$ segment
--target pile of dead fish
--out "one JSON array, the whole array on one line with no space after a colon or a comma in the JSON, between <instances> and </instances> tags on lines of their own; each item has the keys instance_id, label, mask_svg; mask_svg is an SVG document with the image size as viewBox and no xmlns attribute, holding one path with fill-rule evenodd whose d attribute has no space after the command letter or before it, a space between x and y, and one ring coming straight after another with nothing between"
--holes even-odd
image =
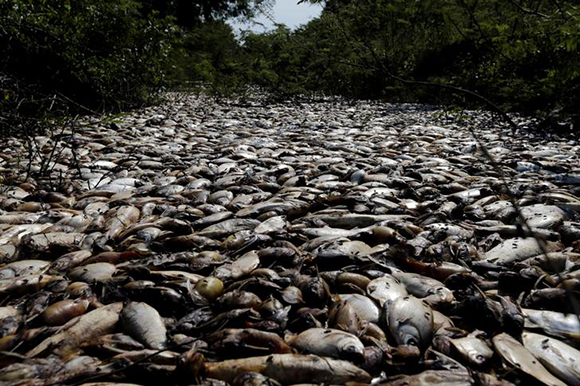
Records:
<instances>
[{"instance_id":1,"label":"pile of dead fish","mask_svg":"<svg viewBox=\"0 0 580 386\"><path fill-rule=\"evenodd\" d=\"M479 126L478 134L497 164L493 166L480 146L461 123L437 121L438 112L417 106L329 100L306 104L272 104L232 101L217 103L202 97L174 95L167 104L108 121L87 118L55 136L38 136L27 142L15 138L2 140L0 157L0 384L13 385L199 384L210 385L351 384L400 385L580 385L580 324L577 315L580 299L580 146L579 142L516 136L501 126Z\"/></svg>"}]
</instances>

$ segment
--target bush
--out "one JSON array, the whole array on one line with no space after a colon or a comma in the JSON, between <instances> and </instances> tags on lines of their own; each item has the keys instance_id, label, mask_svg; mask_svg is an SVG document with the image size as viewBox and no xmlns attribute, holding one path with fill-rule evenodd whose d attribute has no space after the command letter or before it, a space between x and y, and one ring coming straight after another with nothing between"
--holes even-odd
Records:
<instances>
[{"instance_id":1,"label":"bush","mask_svg":"<svg viewBox=\"0 0 580 386\"><path fill-rule=\"evenodd\" d=\"M16 121L23 119L40 119L54 114L127 109L149 102L162 85L173 29L169 19L160 19L153 13L145 17L140 12L140 3L134 0L0 0L0 50L3 54L0 60L0 86L2 90L0 106L0 124L8 131Z\"/></svg>"},{"instance_id":2,"label":"bush","mask_svg":"<svg viewBox=\"0 0 580 386\"><path fill-rule=\"evenodd\" d=\"M324 5L321 16L294 32L281 29L264 34L248 36L244 42L244 61L255 82L272 90L295 93L314 90L356 98L380 98L395 102L457 103L465 107L490 107L483 99L458 90L464 89L474 92L504 109L557 120L567 117L578 121L578 107L580 99L580 10L575 1L541 2L530 0L500 2L493 0L435 0L429 1L393 0L310 0ZM444 85L438 88L432 84Z\"/></svg>"}]
</instances>

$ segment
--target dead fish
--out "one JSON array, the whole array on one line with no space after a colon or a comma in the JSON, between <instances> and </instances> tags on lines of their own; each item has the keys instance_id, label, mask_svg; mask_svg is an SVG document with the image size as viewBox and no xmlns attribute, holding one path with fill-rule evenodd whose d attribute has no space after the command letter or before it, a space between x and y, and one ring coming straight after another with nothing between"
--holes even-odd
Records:
<instances>
[{"instance_id":1,"label":"dead fish","mask_svg":"<svg viewBox=\"0 0 580 386\"><path fill-rule=\"evenodd\" d=\"M281 338L277 334L250 328L244 329L225 329L211 334L206 338L207 342L211 344L213 349L217 352L228 357L238 357L241 355L253 355L271 353L292 353L291 347Z\"/></svg>"},{"instance_id":2,"label":"dead fish","mask_svg":"<svg viewBox=\"0 0 580 386\"><path fill-rule=\"evenodd\" d=\"M389 379L386 383L379 382L378 385L401 386L410 386L433 385L467 386L475 384L472 376L468 373L463 371L441 370L427 370L423 372L415 375L410 375L400 376L393 379Z\"/></svg>"},{"instance_id":3,"label":"dead fish","mask_svg":"<svg viewBox=\"0 0 580 386\"><path fill-rule=\"evenodd\" d=\"M12 278L19 276L36 275L44 273L47 270L50 263L46 261L42 260L22 260L13 262L0 267L0 279Z\"/></svg>"},{"instance_id":4,"label":"dead fish","mask_svg":"<svg viewBox=\"0 0 580 386\"><path fill-rule=\"evenodd\" d=\"M165 325L157 310L146 303L142 302L131 302L124 307L121 316L122 323L127 333L151 349L161 349L165 348L167 341L166 333L167 333Z\"/></svg>"},{"instance_id":5,"label":"dead fish","mask_svg":"<svg viewBox=\"0 0 580 386\"><path fill-rule=\"evenodd\" d=\"M80 385L83 386L141 386L140 384L123 382L87 382Z\"/></svg>"},{"instance_id":6,"label":"dead fish","mask_svg":"<svg viewBox=\"0 0 580 386\"><path fill-rule=\"evenodd\" d=\"M398 345L412 345L424 349L430 344L433 333L433 312L429 305L413 296L405 296L397 298L393 301L385 303L384 310L384 314L385 324Z\"/></svg>"},{"instance_id":7,"label":"dead fish","mask_svg":"<svg viewBox=\"0 0 580 386\"><path fill-rule=\"evenodd\" d=\"M50 205L41 203L39 202L26 202L15 207L15 211L33 212L37 212L46 210L50 209Z\"/></svg>"},{"instance_id":8,"label":"dead fish","mask_svg":"<svg viewBox=\"0 0 580 386\"><path fill-rule=\"evenodd\" d=\"M338 294L338 299L346 305L350 306L359 319L373 323L378 323L380 315L380 308L369 298L363 295L357 294Z\"/></svg>"},{"instance_id":9,"label":"dead fish","mask_svg":"<svg viewBox=\"0 0 580 386\"><path fill-rule=\"evenodd\" d=\"M577 315L573 314L567 314L546 310L537 310L522 308L522 312L524 316L524 327L527 329L540 329L546 334L567 339L580 339L580 321Z\"/></svg>"},{"instance_id":10,"label":"dead fish","mask_svg":"<svg viewBox=\"0 0 580 386\"><path fill-rule=\"evenodd\" d=\"M59 359L54 358L30 361L27 363L14 363L0 369L0 381L5 384L21 384L21 382L28 382L24 385L31 383L26 381L37 379L45 379L50 377L55 373L62 371L64 364ZM45 384L44 380L41 384Z\"/></svg>"},{"instance_id":11,"label":"dead fish","mask_svg":"<svg viewBox=\"0 0 580 386\"><path fill-rule=\"evenodd\" d=\"M455 298L452 291L439 281L422 275L393 270L391 275L393 276L401 281L408 293L426 301L431 306L436 307L453 302Z\"/></svg>"},{"instance_id":12,"label":"dead fish","mask_svg":"<svg viewBox=\"0 0 580 386\"><path fill-rule=\"evenodd\" d=\"M519 225L503 225L505 224L482 226L481 222L477 224L469 224L468 226L473 229L477 233L483 235L488 235L496 233L505 238L522 237L533 237L551 241L556 241L560 238L558 233L547 229L537 228L533 228L530 230L523 228Z\"/></svg>"},{"instance_id":13,"label":"dead fish","mask_svg":"<svg viewBox=\"0 0 580 386\"><path fill-rule=\"evenodd\" d=\"M42 214L28 213L22 213L20 214L4 214L0 215L0 224L31 224L37 222L40 218Z\"/></svg>"},{"instance_id":14,"label":"dead fish","mask_svg":"<svg viewBox=\"0 0 580 386\"><path fill-rule=\"evenodd\" d=\"M524 220L531 228L554 229L563 223L567 218L566 213L556 205L536 204L534 205L526 206L521 208L521 214Z\"/></svg>"},{"instance_id":15,"label":"dead fish","mask_svg":"<svg viewBox=\"0 0 580 386\"><path fill-rule=\"evenodd\" d=\"M457 332L454 324L452 320L437 310L433 310L433 326L434 336L440 336L438 335L449 336L454 336Z\"/></svg>"},{"instance_id":16,"label":"dead fish","mask_svg":"<svg viewBox=\"0 0 580 386\"><path fill-rule=\"evenodd\" d=\"M133 223L137 222L140 216L140 212L138 208L134 206L126 205L120 207L116 209L114 213L110 215L105 224L107 231L105 235L107 239L115 239L119 237L125 229L129 228Z\"/></svg>"},{"instance_id":17,"label":"dead fish","mask_svg":"<svg viewBox=\"0 0 580 386\"><path fill-rule=\"evenodd\" d=\"M223 282L219 279L214 277L209 276L199 280L195 285L195 289L203 296L208 299L212 301L222 295L224 288Z\"/></svg>"},{"instance_id":18,"label":"dead fish","mask_svg":"<svg viewBox=\"0 0 580 386\"><path fill-rule=\"evenodd\" d=\"M341 272L336 279L336 285L341 286L353 286L357 287L362 291L366 291L368 284L372 281L367 277L360 274L349 272Z\"/></svg>"},{"instance_id":19,"label":"dead fish","mask_svg":"<svg viewBox=\"0 0 580 386\"><path fill-rule=\"evenodd\" d=\"M60 252L68 252L81 249L80 247L85 237L85 235L81 233L75 233L55 232L53 233L44 233L32 235L28 235L23 238L22 242L31 252L41 254L41 253Z\"/></svg>"},{"instance_id":20,"label":"dead fish","mask_svg":"<svg viewBox=\"0 0 580 386\"><path fill-rule=\"evenodd\" d=\"M148 226L150 227L145 227L140 229L135 233L137 237L147 243L149 243L156 240L166 233L161 229L155 226Z\"/></svg>"},{"instance_id":21,"label":"dead fish","mask_svg":"<svg viewBox=\"0 0 580 386\"><path fill-rule=\"evenodd\" d=\"M89 305L89 301L86 299L78 299L74 300L70 299L65 299L51 305L44 310L40 316L45 323L52 326L57 325L62 325L72 319L85 313Z\"/></svg>"},{"instance_id":22,"label":"dead fish","mask_svg":"<svg viewBox=\"0 0 580 386\"><path fill-rule=\"evenodd\" d=\"M129 260L139 259L141 256L134 251L126 251L122 252L104 252L97 254L86 260L84 265L87 265L95 263L108 263L117 264L122 263Z\"/></svg>"},{"instance_id":23,"label":"dead fish","mask_svg":"<svg viewBox=\"0 0 580 386\"><path fill-rule=\"evenodd\" d=\"M399 297L403 297L409 294L399 279L386 273L385 275L370 282L366 288L367 294L373 299L378 302L382 308L386 302L394 300Z\"/></svg>"},{"instance_id":24,"label":"dead fish","mask_svg":"<svg viewBox=\"0 0 580 386\"><path fill-rule=\"evenodd\" d=\"M143 349L141 350L136 350L128 351L118 354L111 358L111 362L132 363L142 361L147 358L155 365L167 365L172 366L167 370L175 370L175 365L179 357L179 354L175 352L167 350L162 351L149 349Z\"/></svg>"},{"instance_id":25,"label":"dead fish","mask_svg":"<svg viewBox=\"0 0 580 386\"><path fill-rule=\"evenodd\" d=\"M568 384L576 386L580 385L580 351L558 340L543 335L527 332L522 333L523 344L549 371Z\"/></svg>"},{"instance_id":26,"label":"dead fish","mask_svg":"<svg viewBox=\"0 0 580 386\"><path fill-rule=\"evenodd\" d=\"M537 359L520 343L512 337L506 333L502 333L495 336L492 340L496 352L501 356L503 360L546 385L553 386L566 386L566 384L548 372L545 367L541 365Z\"/></svg>"},{"instance_id":27,"label":"dead fish","mask_svg":"<svg viewBox=\"0 0 580 386\"><path fill-rule=\"evenodd\" d=\"M12 278L0 279L0 294L21 294L35 292L43 288L57 278L49 275L28 275L26 276L20 276Z\"/></svg>"},{"instance_id":28,"label":"dead fish","mask_svg":"<svg viewBox=\"0 0 580 386\"><path fill-rule=\"evenodd\" d=\"M372 252L371 247L362 241L354 241L344 238L339 238L322 245L314 250L318 260L322 262L328 260L330 264L333 260L342 261L341 258L351 259L364 258Z\"/></svg>"},{"instance_id":29,"label":"dead fish","mask_svg":"<svg viewBox=\"0 0 580 386\"><path fill-rule=\"evenodd\" d=\"M115 355L129 351L139 351L145 348L141 343L129 336L121 333L114 333L100 336L93 339L82 344L81 347L83 351L92 353L96 351L99 354L103 353L106 355Z\"/></svg>"},{"instance_id":30,"label":"dead fish","mask_svg":"<svg viewBox=\"0 0 580 386\"><path fill-rule=\"evenodd\" d=\"M250 251L245 254L234 261L231 266L231 276L234 280L242 277L248 274L259 266L260 262L260 258L256 251Z\"/></svg>"},{"instance_id":31,"label":"dead fish","mask_svg":"<svg viewBox=\"0 0 580 386\"><path fill-rule=\"evenodd\" d=\"M84 232L88 228L91 223L93 219L85 214L78 214L71 217L62 219L55 224L55 228L63 231L72 232Z\"/></svg>"},{"instance_id":32,"label":"dead fish","mask_svg":"<svg viewBox=\"0 0 580 386\"><path fill-rule=\"evenodd\" d=\"M208 216L206 216L194 221L192 225L196 227L196 229L204 228L209 226L223 221L233 216L232 212L226 211L221 211L223 212L218 212Z\"/></svg>"},{"instance_id":33,"label":"dead fish","mask_svg":"<svg viewBox=\"0 0 580 386\"><path fill-rule=\"evenodd\" d=\"M92 283L93 281L102 282L110 280L115 272L116 268L114 264L108 263L94 263L90 264L81 266L75 268L70 271L67 276L72 280L77 281L83 281L88 283Z\"/></svg>"},{"instance_id":34,"label":"dead fish","mask_svg":"<svg viewBox=\"0 0 580 386\"><path fill-rule=\"evenodd\" d=\"M525 324L520 305L546 310L524 311L526 330L557 337L576 348L580 329L567 315L547 313L569 309L563 290L580 290L580 241L578 185L565 184L575 179L580 145L571 139L539 138L524 131L511 135L503 127L488 125L480 137L511 179L506 191L496 170L482 161L481 150L461 124L443 121L445 128L429 123L440 114L423 107L324 98L307 106L258 100L214 101L203 96L168 94L168 105L147 107L106 123L94 117L79 117L78 128L64 128L63 136L36 136L31 143L7 137L0 155L0 263L0 301L9 316L0 325L0 374L13 363L18 385L76 384L99 372L109 381L155 384L186 382L214 385L227 384L197 370L224 365L238 376L227 381L235 385L295 382L345 384L328 367L336 348L316 340L324 369L291 355L298 368L260 357L298 352L280 338L297 338L326 327L349 332L362 343L364 360L355 364L374 378L373 384L461 384L510 385L503 377L521 384L534 381L512 366L506 371L495 358L477 363L487 341L473 329L480 327L488 334L506 332L519 336ZM120 323L104 328L107 313L89 323L85 318L108 303L145 302L158 311L167 330L176 333L164 341L174 343L176 352L154 350L121 333L129 330ZM385 321L388 309L406 297L429 299L445 313L432 311L434 338L414 346L398 341ZM519 254L503 265L494 261L513 258L507 248L489 261L493 249L508 239L534 237L555 243L549 259L537 253L525 259ZM68 348L63 340L46 345L35 358L19 358L48 339L71 330L73 322L87 326L82 338L99 335ZM419 312L404 309L394 326L421 340ZM24 176L28 144L34 152L30 171L33 178L50 156L49 175L14 187ZM416 288L389 281L392 263L419 281ZM515 199L533 228L522 231L509 195ZM359 383L372 382L353 369L347 379ZM191 361L197 350L207 355L214 364ZM484 113L466 112L475 123L487 121ZM27 260L42 259L38 270L23 268ZM432 288L442 288L450 300L438 300ZM49 326L60 311L65 325ZM51 180L61 192L42 192ZM280 374L275 379L260 369L269 367ZM248 373L247 363L257 363L259 372ZM469 365L469 370L449 357L447 352ZM89 266L94 263L109 263L102 270ZM385 313L375 325L376 308ZM431 344L443 354L425 347ZM65 362L59 357L76 357Z\"/></svg>"},{"instance_id":35,"label":"dead fish","mask_svg":"<svg viewBox=\"0 0 580 386\"><path fill-rule=\"evenodd\" d=\"M444 261L432 263L427 263L411 259L405 259L400 261L401 267L413 272L438 280L445 280L450 276L455 274L470 273L471 270L462 265Z\"/></svg>"},{"instance_id":36,"label":"dead fish","mask_svg":"<svg viewBox=\"0 0 580 386\"><path fill-rule=\"evenodd\" d=\"M326 281L322 278L318 276L314 277L312 276L300 275L296 280L296 285L300 290L302 294L305 301L310 304L314 306L326 303L330 296L330 290Z\"/></svg>"},{"instance_id":37,"label":"dead fish","mask_svg":"<svg viewBox=\"0 0 580 386\"><path fill-rule=\"evenodd\" d=\"M113 330L119 319L119 314L123 307L120 302L98 308L88 313L71 320L61 328L60 332L46 339L37 346L25 354L29 358L33 358L39 356L44 356L53 353L62 358L66 358L73 354L82 343L93 338L109 333Z\"/></svg>"},{"instance_id":38,"label":"dead fish","mask_svg":"<svg viewBox=\"0 0 580 386\"><path fill-rule=\"evenodd\" d=\"M239 376L233 381L232 385L237 386L257 386L261 385L276 386L281 386L281 384L275 380L267 377L259 373L253 372L248 372Z\"/></svg>"},{"instance_id":39,"label":"dead fish","mask_svg":"<svg viewBox=\"0 0 580 386\"><path fill-rule=\"evenodd\" d=\"M280 296L285 303L293 305L296 305L304 303L301 290L300 289L294 286L289 286L280 291Z\"/></svg>"},{"instance_id":40,"label":"dead fish","mask_svg":"<svg viewBox=\"0 0 580 386\"><path fill-rule=\"evenodd\" d=\"M254 232L258 233L267 234L278 233L284 230L288 225L288 223L285 216L273 216L264 221L254 228Z\"/></svg>"},{"instance_id":41,"label":"dead fish","mask_svg":"<svg viewBox=\"0 0 580 386\"><path fill-rule=\"evenodd\" d=\"M383 221L398 220L408 218L408 215L375 215L355 214L347 212L348 213L339 213L334 215L314 214L306 217L306 219L316 219L322 221L332 228L340 228L351 229L357 227L361 228L371 226Z\"/></svg>"},{"instance_id":42,"label":"dead fish","mask_svg":"<svg viewBox=\"0 0 580 386\"><path fill-rule=\"evenodd\" d=\"M451 339L450 343L461 356L462 357L471 364L476 366L480 366L486 363L493 355L493 350L482 340L474 336L468 336L463 338Z\"/></svg>"},{"instance_id":43,"label":"dead fish","mask_svg":"<svg viewBox=\"0 0 580 386\"><path fill-rule=\"evenodd\" d=\"M84 214L88 216L88 217L95 218L105 214L110 208L108 204L109 203L107 203L103 201L96 201L98 202L93 202L88 204L82 208L82 204L78 209L82 209Z\"/></svg>"},{"instance_id":44,"label":"dead fish","mask_svg":"<svg viewBox=\"0 0 580 386\"><path fill-rule=\"evenodd\" d=\"M92 252L88 250L81 250L67 253L61 256L55 260L50 264L50 272L59 272L74 268L79 265L83 263L92 256Z\"/></svg>"},{"instance_id":45,"label":"dead fish","mask_svg":"<svg viewBox=\"0 0 580 386\"><path fill-rule=\"evenodd\" d=\"M335 238L344 237L346 238L351 237L360 232L358 230L354 231L345 229L325 227L317 228L305 228L291 227L292 231L309 237L320 238L325 237L329 238L325 240L331 240ZM310 247L306 249L315 249Z\"/></svg>"},{"instance_id":46,"label":"dead fish","mask_svg":"<svg viewBox=\"0 0 580 386\"><path fill-rule=\"evenodd\" d=\"M334 303L329 313L329 324L338 329L349 332L356 336L360 336L364 330L368 322L362 319L357 313L353 306L344 302ZM321 327L323 326L310 318L310 322L314 322L314 326Z\"/></svg>"},{"instance_id":47,"label":"dead fish","mask_svg":"<svg viewBox=\"0 0 580 386\"><path fill-rule=\"evenodd\" d=\"M484 206L483 207L486 217L504 222L508 222L516 216L517 212L516 210L510 201L498 200Z\"/></svg>"},{"instance_id":48,"label":"dead fish","mask_svg":"<svg viewBox=\"0 0 580 386\"><path fill-rule=\"evenodd\" d=\"M220 243L219 242L208 237L203 236L196 234L191 234L187 235L170 237L162 240L159 249L163 249L171 251L182 251L194 249L202 250L207 248L208 249L216 249L220 247Z\"/></svg>"},{"instance_id":49,"label":"dead fish","mask_svg":"<svg viewBox=\"0 0 580 386\"><path fill-rule=\"evenodd\" d=\"M535 238L530 237L526 238L514 238L506 240L499 245L493 248L484 255L484 260L491 263L508 266L515 263L530 257L539 255L543 252ZM554 252L562 249L562 245L558 242L545 242L547 252Z\"/></svg>"},{"instance_id":50,"label":"dead fish","mask_svg":"<svg viewBox=\"0 0 580 386\"><path fill-rule=\"evenodd\" d=\"M220 190L211 194L208 198L208 202L214 204L225 206L229 205L232 200L234 196L232 192L227 190Z\"/></svg>"},{"instance_id":51,"label":"dead fish","mask_svg":"<svg viewBox=\"0 0 580 386\"><path fill-rule=\"evenodd\" d=\"M364 347L360 340L354 335L340 330L317 328L310 328L289 339L290 345L305 353L328 357L339 358L359 362L363 360L364 356Z\"/></svg>"},{"instance_id":52,"label":"dead fish","mask_svg":"<svg viewBox=\"0 0 580 386\"><path fill-rule=\"evenodd\" d=\"M222 238L230 235L242 230L254 230L261 222L257 220L249 219L234 218L234 219L225 220L216 224L207 227L196 233L196 235L205 237L214 238Z\"/></svg>"},{"instance_id":53,"label":"dead fish","mask_svg":"<svg viewBox=\"0 0 580 386\"><path fill-rule=\"evenodd\" d=\"M12 261L16 259L18 255L18 249L16 245L12 243L5 243L7 244L0 245L0 262L8 262Z\"/></svg>"},{"instance_id":54,"label":"dead fish","mask_svg":"<svg viewBox=\"0 0 580 386\"><path fill-rule=\"evenodd\" d=\"M361 382L369 382L371 378L369 374L347 361L320 357L312 355L284 354L271 354L273 355L239 359L235 359L218 362L204 362L204 372L207 377L232 382L238 375L249 372L258 372L268 377L287 384L310 383L320 383L341 384L352 381Z\"/></svg>"},{"instance_id":55,"label":"dead fish","mask_svg":"<svg viewBox=\"0 0 580 386\"><path fill-rule=\"evenodd\" d=\"M577 303L580 297L578 292L569 287L570 288L546 288L531 290L529 294L522 300L522 306L533 309L540 308L550 308L556 311L560 311L575 312L575 304L571 303L569 296L575 298L574 303Z\"/></svg>"},{"instance_id":56,"label":"dead fish","mask_svg":"<svg viewBox=\"0 0 580 386\"><path fill-rule=\"evenodd\" d=\"M308 203L298 200L291 199L285 200L278 198L272 198L272 199L254 204L246 208L244 208L235 213L236 217L257 217L262 214L270 211L274 211L279 215L286 215L293 210L298 211L307 207Z\"/></svg>"},{"instance_id":57,"label":"dead fish","mask_svg":"<svg viewBox=\"0 0 580 386\"><path fill-rule=\"evenodd\" d=\"M14 242L19 243L24 236L28 234L34 234L41 233L48 228L49 228L53 225L49 223L47 224L27 224L11 225L7 225L7 229L3 229L0 238L0 245L6 244L10 242Z\"/></svg>"},{"instance_id":58,"label":"dead fish","mask_svg":"<svg viewBox=\"0 0 580 386\"><path fill-rule=\"evenodd\" d=\"M0 320L11 317L20 316L23 312L18 308L14 306L2 306L4 307L0 307Z\"/></svg>"}]
</instances>

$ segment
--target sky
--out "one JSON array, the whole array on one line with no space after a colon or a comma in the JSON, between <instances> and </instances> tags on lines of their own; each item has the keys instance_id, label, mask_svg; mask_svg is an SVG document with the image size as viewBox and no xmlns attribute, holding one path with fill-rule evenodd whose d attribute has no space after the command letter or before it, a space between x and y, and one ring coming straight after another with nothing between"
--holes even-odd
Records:
<instances>
[{"instance_id":1,"label":"sky","mask_svg":"<svg viewBox=\"0 0 580 386\"><path fill-rule=\"evenodd\" d=\"M305 2L298 5L298 0L276 0L273 10L272 15L275 21L287 25L289 28L294 29L301 25L306 23L319 15L322 9L321 5L312 5ZM255 21L264 25L241 24L237 22L231 22L230 24L236 29L249 29L255 32L264 32L273 29L273 22L263 15L256 18Z\"/></svg>"}]
</instances>

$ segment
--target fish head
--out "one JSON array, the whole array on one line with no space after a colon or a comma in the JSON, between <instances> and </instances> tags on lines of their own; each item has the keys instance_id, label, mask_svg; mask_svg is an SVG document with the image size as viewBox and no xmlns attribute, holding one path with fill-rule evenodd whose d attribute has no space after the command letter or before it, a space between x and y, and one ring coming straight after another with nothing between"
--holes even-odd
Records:
<instances>
[{"instance_id":1,"label":"fish head","mask_svg":"<svg viewBox=\"0 0 580 386\"><path fill-rule=\"evenodd\" d=\"M395 336L397 343L401 345L407 345L421 347L422 345L420 332L418 331L416 327L408 324L401 324L397 329Z\"/></svg>"},{"instance_id":2,"label":"fish head","mask_svg":"<svg viewBox=\"0 0 580 386\"><path fill-rule=\"evenodd\" d=\"M445 287L439 287L434 290L434 294L435 294L440 298L443 303L450 303L455 299L453 293L449 288Z\"/></svg>"},{"instance_id":3,"label":"fish head","mask_svg":"<svg viewBox=\"0 0 580 386\"><path fill-rule=\"evenodd\" d=\"M472 363L478 366L480 366L484 364L489 358L482 354L474 351L469 353L469 358Z\"/></svg>"},{"instance_id":4,"label":"fish head","mask_svg":"<svg viewBox=\"0 0 580 386\"><path fill-rule=\"evenodd\" d=\"M343 345L340 350L340 358L350 361L354 363L359 363L364 361L364 346L358 344L352 343L348 343Z\"/></svg>"}]
</instances>

